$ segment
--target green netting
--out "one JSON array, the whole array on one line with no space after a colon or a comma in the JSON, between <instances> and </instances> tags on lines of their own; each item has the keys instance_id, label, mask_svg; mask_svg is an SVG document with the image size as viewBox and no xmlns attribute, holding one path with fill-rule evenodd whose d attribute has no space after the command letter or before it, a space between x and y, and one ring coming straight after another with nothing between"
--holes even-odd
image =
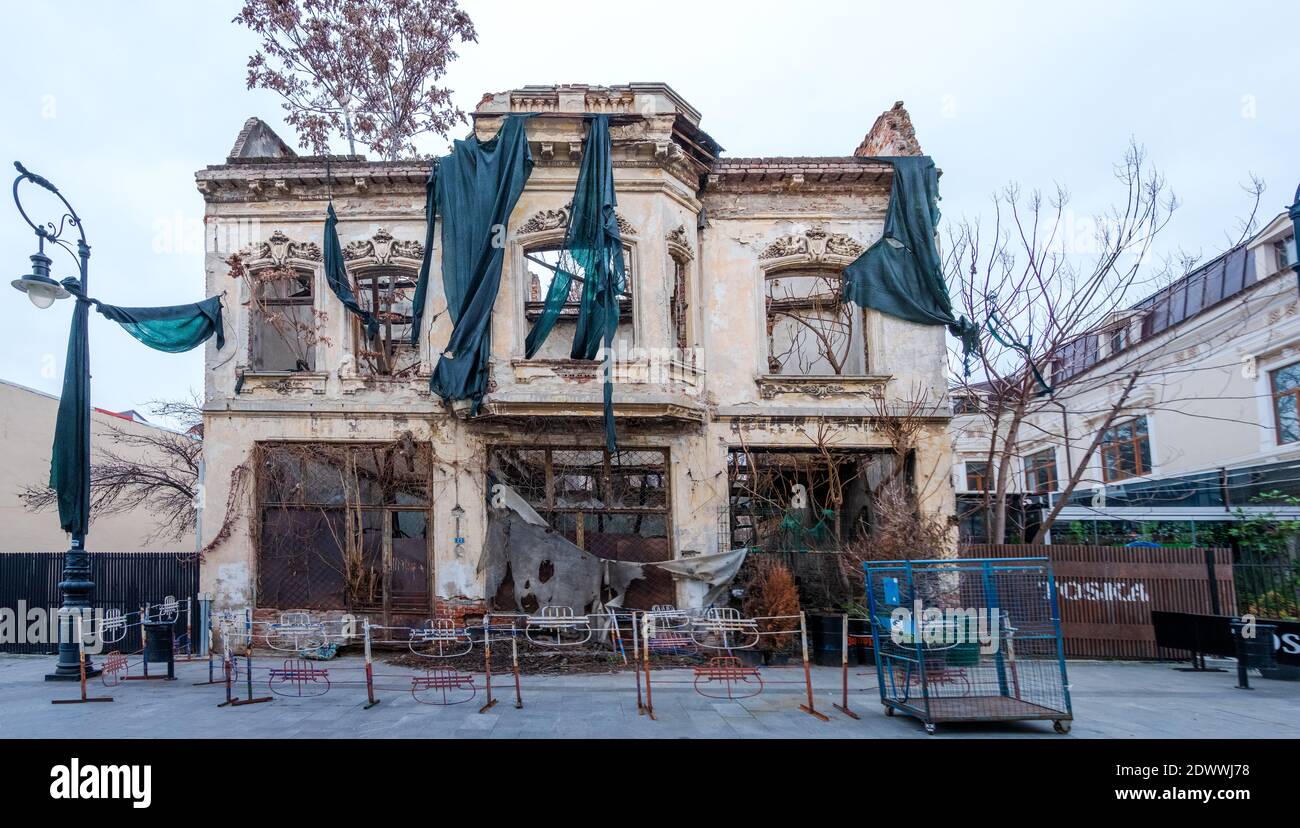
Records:
<instances>
[{"instance_id":1,"label":"green netting","mask_svg":"<svg viewBox=\"0 0 1300 828\"><path fill-rule=\"evenodd\" d=\"M899 318L923 324L944 325L962 341L964 355L968 357L979 350L978 327L964 317L956 318L944 278L935 236L940 213L938 206L938 175L933 160L927 156L872 158L893 166L892 183L883 236L843 271L844 296L861 307L868 307Z\"/></svg>"},{"instance_id":2,"label":"green netting","mask_svg":"<svg viewBox=\"0 0 1300 828\"><path fill-rule=\"evenodd\" d=\"M442 272L449 314L454 326L452 335L434 370L430 388L445 400L473 400L476 411L486 389L490 341L491 313L499 291L504 255L504 228L532 170L533 163L524 128L527 116L508 116L497 135L485 142L474 136L455 142L452 153L438 161L431 173L431 190L442 218ZM427 246L416 293L416 307L421 310L427 288L429 250ZM431 219L433 210L427 206L426 215Z\"/></svg>"},{"instance_id":3,"label":"green netting","mask_svg":"<svg viewBox=\"0 0 1300 828\"><path fill-rule=\"evenodd\" d=\"M365 327L367 340L373 340L378 334L379 324L372 314L361 307L352 290L350 280L347 273L337 230L337 217L332 202L328 205L323 240L323 261L326 280L333 293L339 298L346 308L361 319Z\"/></svg>"},{"instance_id":4,"label":"green netting","mask_svg":"<svg viewBox=\"0 0 1300 828\"><path fill-rule=\"evenodd\" d=\"M612 401L612 376L613 342L619 319L619 297L626 287L622 243L615 212L616 200L613 177L608 116L599 115L591 118L563 247L545 301L542 313L527 337L526 356L535 355L551 332L567 301L572 280L578 279L583 285L571 355L575 359L594 360L604 346L605 362L603 390L607 450L616 451Z\"/></svg>"}]
</instances>

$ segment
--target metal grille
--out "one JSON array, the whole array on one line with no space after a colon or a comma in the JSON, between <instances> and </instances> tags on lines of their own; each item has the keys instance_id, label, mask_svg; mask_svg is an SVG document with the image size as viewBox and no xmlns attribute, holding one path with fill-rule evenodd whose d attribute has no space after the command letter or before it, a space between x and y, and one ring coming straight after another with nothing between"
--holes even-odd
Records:
<instances>
[{"instance_id":1,"label":"metal grille","mask_svg":"<svg viewBox=\"0 0 1300 828\"><path fill-rule=\"evenodd\" d=\"M90 552L90 559L95 587L91 601L94 609L121 611L123 615L136 612L145 604L156 604L169 596L181 600L195 598L199 585L199 563L193 556L163 553ZM46 553L0 553L0 606L18 611L20 600L25 608L57 609L61 604L61 594L58 588L64 560L63 552ZM39 643L26 640L30 630L20 613L17 625L24 627L23 641L0 642L0 652L11 653L46 654L57 650L57 643ZM117 646L127 651L140 649L139 628L137 624L127 628L127 638ZM186 618L177 623L182 632Z\"/></svg>"},{"instance_id":2,"label":"metal grille","mask_svg":"<svg viewBox=\"0 0 1300 828\"><path fill-rule=\"evenodd\" d=\"M1071 713L1054 579L1046 558L868 562L865 567L882 702L888 707L918 717L929 726L946 721L990 721L1020 719L1069 720Z\"/></svg>"}]
</instances>

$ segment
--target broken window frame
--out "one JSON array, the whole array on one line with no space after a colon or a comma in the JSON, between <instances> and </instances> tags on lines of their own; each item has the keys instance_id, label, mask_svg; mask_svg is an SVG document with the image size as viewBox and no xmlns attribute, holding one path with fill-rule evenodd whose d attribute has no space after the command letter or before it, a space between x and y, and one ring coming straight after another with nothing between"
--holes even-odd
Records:
<instances>
[{"instance_id":1,"label":"broken window frame","mask_svg":"<svg viewBox=\"0 0 1300 828\"><path fill-rule=\"evenodd\" d=\"M684 354L691 346L693 327L690 317L692 306L690 294L689 259L680 254L670 253L669 260L672 265L672 291L670 297L670 312L669 317L670 331L674 347Z\"/></svg>"},{"instance_id":2,"label":"broken window frame","mask_svg":"<svg viewBox=\"0 0 1300 828\"><path fill-rule=\"evenodd\" d=\"M376 341L368 341L363 321L354 314L350 314L355 357L358 371L369 376L400 378L418 375L421 363L418 345L411 341L411 327L415 318L408 313L401 322L402 315L391 310L395 299L412 302L418 275L417 271L398 267L371 267L352 273L354 292L361 307L371 312L380 325Z\"/></svg>"},{"instance_id":3,"label":"broken window frame","mask_svg":"<svg viewBox=\"0 0 1300 828\"><path fill-rule=\"evenodd\" d=\"M538 278L536 291L533 283L537 276L532 267L554 270L558 263L542 259L537 255L549 253L559 254L563 249L563 237L533 242L522 248L523 266L523 317L528 328L543 314L550 281L544 287ZM576 330L576 322L579 314L581 293L584 282L582 275L574 274L568 297L562 308L555 327L543 346L544 350L562 353L568 358ZM630 243L623 243L624 270L624 290L619 299L619 326L617 339L628 346L635 343L635 312L634 291L638 282L634 264L636 258ZM535 358L543 360L556 358L543 356L540 351ZM564 344L552 346L557 342Z\"/></svg>"},{"instance_id":4,"label":"broken window frame","mask_svg":"<svg viewBox=\"0 0 1300 828\"><path fill-rule=\"evenodd\" d=\"M823 267L797 266L765 272L763 282L765 345L764 362L767 374L773 376L827 377L839 376L865 376L870 371L865 310L844 299L842 291L842 271ZM816 279L820 281L804 295L773 295L773 285L784 280ZM775 331L783 318L795 327L788 347L780 354L773 353L776 347ZM800 357L804 350L799 344L812 340L816 352L813 358ZM793 356L799 360L795 365L786 365ZM825 370L817 368L821 363Z\"/></svg>"},{"instance_id":5,"label":"broken window frame","mask_svg":"<svg viewBox=\"0 0 1300 828\"><path fill-rule=\"evenodd\" d=\"M313 598L310 584L306 587L307 601L278 609L346 610L382 614L386 625L397 617L419 623L431 614L434 591L432 446L405 438L396 442L350 441L301 443L280 441L259 442L255 448L255 548L259 596L282 596L284 588L263 581L269 567L267 525L273 522L272 515L298 515L298 525L320 524L328 534L309 539L292 538L299 549L290 549L287 557L301 556L287 567L310 580L314 565L334 574L340 583L340 594ZM395 555L393 543L403 514L421 514L424 528L424 589L398 593L394 588ZM316 482L320 469L310 469L309 463L337 469L340 478L337 491ZM368 491L378 493L373 503L361 501ZM406 472L398 471L398 462L406 465ZM364 477L372 465L375 474Z\"/></svg>"},{"instance_id":6,"label":"broken window frame","mask_svg":"<svg viewBox=\"0 0 1300 828\"><path fill-rule=\"evenodd\" d=\"M502 469L505 463L500 458L511 453L541 453L543 478L539 487L521 485L519 477L502 477L498 481L511 486L554 530L564 533L577 547L589 551L586 534L590 520L595 520L595 534L605 534L605 520L614 521L626 516L633 520L630 534L640 534L645 520L662 521L663 537L667 538L667 553L663 560L674 559L670 452L667 447L648 447L626 448L611 454L602 447L564 445L548 446L497 444L488 448L489 469ZM556 462L557 456L568 453L588 453L601 456L599 475L591 475L590 495L593 500L606 505L568 504L560 502L561 484L558 478L568 476L576 479L589 476L569 469L590 469L591 465L568 465ZM616 499L616 477L657 477L659 485L652 487L641 486L642 492L657 492L654 503L629 506L620 499L620 506L607 505ZM625 458L651 454L660 456L659 464L643 469L623 465ZM643 536L649 538L662 537L655 534Z\"/></svg>"},{"instance_id":7,"label":"broken window frame","mask_svg":"<svg viewBox=\"0 0 1300 828\"><path fill-rule=\"evenodd\" d=\"M311 373L317 371L317 344L328 344L329 340L320 332L328 317L315 306L315 272L304 268L283 265L258 268L248 271L251 284L250 305L249 365L254 373ZM264 344L274 337L284 344L287 353L296 360L293 366L268 366ZM292 279L301 280L300 292L284 297L265 295L277 285ZM305 308L309 322L293 318L293 311L280 310L286 308Z\"/></svg>"}]
</instances>

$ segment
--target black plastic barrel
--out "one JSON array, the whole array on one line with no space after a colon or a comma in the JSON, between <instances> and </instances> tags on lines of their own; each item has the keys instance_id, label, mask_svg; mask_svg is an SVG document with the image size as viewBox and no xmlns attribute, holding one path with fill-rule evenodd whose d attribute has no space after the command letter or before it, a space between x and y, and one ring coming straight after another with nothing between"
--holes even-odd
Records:
<instances>
[{"instance_id":1,"label":"black plastic barrel","mask_svg":"<svg viewBox=\"0 0 1300 828\"><path fill-rule=\"evenodd\" d=\"M874 664L874 653L872 647L871 628L870 619L849 617L849 633L851 640L851 656L858 665L865 665Z\"/></svg>"},{"instance_id":2,"label":"black plastic barrel","mask_svg":"<svg viewBox=\"0 0 1300 828\"><path fill-rule=\"evenodd\" d=\"M1276 626L1271 624L1255 623L1253 636L1247 637L1242 635L1243 628L1247 626L1244 622L1234 621L1232 625L1233 635L1236 641L1237 657L1253 668L1270 668L1275 666L1274 637Z\"/></svg>"},{"instance_id":3,"label":"black plastic barrel","mask_svg":"<svg viewBox=\"0 0 1300 828\"><path fill-rule=\"evenodd\" d=\"M144 654L145 670L147 675L149 663L165 663L167 667L167 677L174 678L173 631L174 627L172 622L146 622L144 626L146 641Z\"/></svg>"},{"instance_id":4,"label":"black plastic barrel","mask_svg":"<svg viewBox=\"0 0 1300 828\"><path fill-rule=\"evenodd\" d=\"M806 615L808 627L812 660L817 664L823 666L840 666L843 658L843 619L842 615L818 614Z\"/></svg>"}]
</instances>

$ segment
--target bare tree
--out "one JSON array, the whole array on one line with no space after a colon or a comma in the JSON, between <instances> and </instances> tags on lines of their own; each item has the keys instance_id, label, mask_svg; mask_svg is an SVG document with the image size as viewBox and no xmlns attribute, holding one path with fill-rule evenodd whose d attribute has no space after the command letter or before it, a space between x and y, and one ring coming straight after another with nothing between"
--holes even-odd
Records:
<instances>
[{"instance_id":1,"label":"bare tree","mask_svg":"<svg viewBox=\"0 0 1300 828\"><path fill-rule=\"evenodd\" d=\"M975 402L980 439L988 439L981 510L987 517L989 542L1006 542L1012 475L1025 443L1064 445L1068 465L1055 502L1040 525L1033 542L1041 544L1076 487L1094 482L1087 477L1108 430L1133 409L1134 389L1160 385L1172 373L1188 370L1206 336L1195 324L1170 330L1156 347L1131 348L1134 327L1133 304L1194 269L1200 257L1181 253L1156 261L1152 244L1179 205L1162 176L1148 167L1143 149L1132 143L1115 172L1122 191L1121 201L1101 216L1080 218L1068 209L1069 195L1061 187L1048 199L1036 191L1026 195L1012 184L993 198L993 230L985 230L979 221L964 221L951 230L946 270L967 316L981 321L980 352L969 376L963 371L953 380L956 392ZM1144 411L1176 404L1176 395L1142 394ZM1092 432L1076 446L1071 438L1081 424L1069 418L1085 420ZM1101 409L1085 409L1100 388L1110 391ZM1264 185L1254 178L1247 189L1258 201ZM1244 241L1254 223L1254 209L1237 243ZM1091 371L1104 357L1105 367Z\"/></svg>"},{"instance_id":2,"label":"bare tree","mask_svg":"<svg viewBox=\"0 0 1300 828\"><path fill-rule=\"evenodd\" d=\"M436 85L457 55L452 45L478 40L473 24L455 0L248 0L234 20L262 37L261 48L248 59L247 88L266 88L281 95L289 124L298 131L301 146L326 155L330 136L337 132L347 137L352 155L356 153L355 142L360 141L387 160L415 154L412 138L425 133L445 135L451 127L464 120L464 113L451 103L452 90Z\"/></svg>"},{"instance_id":3,"label":"bare tree","mask_svg":"<svg viewBox=\"0 0 1300 828\"><path fill-rule=\"evenodd\" d=\"M96 445L91 467L91 514L93 518L137 511L152 515L157 528L142 540L149 542L160 539L180 541L192 536L196 527L195 501L199 483L199 466L202 449L201 427L202 419L201 401L195 397L189 400L155 401L146 406L150 413L179 424L179 429L152 429L142 432L110 424L107 445L102 440ZM57 503L57 493L43 483L26 486L18 494L28 511L46 510Z\"/></svg>"}]
</instances>

